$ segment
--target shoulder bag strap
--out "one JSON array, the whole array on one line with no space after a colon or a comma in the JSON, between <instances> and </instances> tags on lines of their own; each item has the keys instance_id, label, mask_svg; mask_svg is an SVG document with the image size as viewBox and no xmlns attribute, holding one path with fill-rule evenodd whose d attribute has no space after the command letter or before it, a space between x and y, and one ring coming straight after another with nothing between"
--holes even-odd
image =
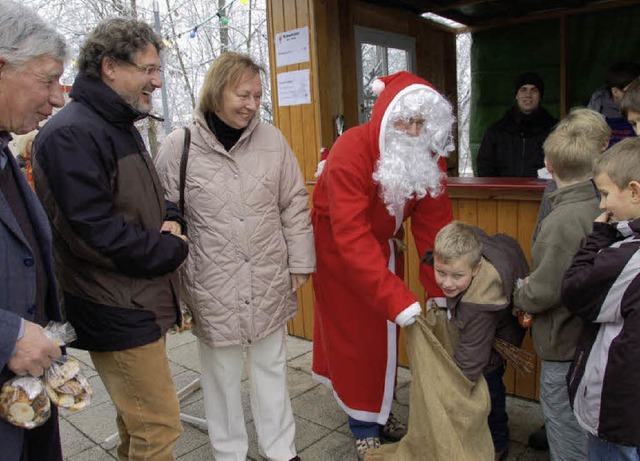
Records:
<instances>
[{"instance_id":1,"label":"shoulder bag strap","mask_svg":"<svg viewBox=\"0 0 640 461\"><path fill-rule=\"evenodd\" d=\"M185 132L183 148L180 164L179 189L180 194L179 197L179 209L184 218L184 195L186 176L187 166L189 154L190 144L190 140L191 136L189 127L184 127Z\"/></svg>"}]
</instances>

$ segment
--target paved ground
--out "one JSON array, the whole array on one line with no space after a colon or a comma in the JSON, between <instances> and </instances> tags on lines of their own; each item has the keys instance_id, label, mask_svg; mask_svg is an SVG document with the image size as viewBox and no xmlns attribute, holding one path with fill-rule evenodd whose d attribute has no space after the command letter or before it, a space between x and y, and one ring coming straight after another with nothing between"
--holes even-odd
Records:
<instances>
[{"instance_id":1,"label":"paved ground","mask_svg":"<svg viewBox=\"0 0 640 461\"><path fill-rule=\"evenodd\" d=\"M346 423L346 417L325 387L312 380L310 373L311 359L311 342L303 339L288 337L288 380L297 429L296 446L303 461L351 461L357 459L354 444ZM115 450L103 442L116 431L114 408L86 352L70 348L69 353L84 363L83 370L95 392L93 403L83 410L75 413L65 411L61 413L61 428L65 461L112 461L116 459ZM510 417L511 437L509 461L549 461L548 453L533 451L525 445L528 434L539 427L542 421L538 403L516 398L508 398L508 410ZM198 379L199 369L195 339L190 333L168 336L168 350L173 374L178 390ZM176 446L176 456L179 461L213 461L206 430L185 422L183 434ZM408 413L408 399L410 383L410 372L401 368L396 402L393 411L406 421ZM264 460L258 453L256 435L249 406L248 390L244 389L245 418L250 439L249 459L253 461ZM196 391L182 399L182 412L197 418L204 418L201 391Z\"/></svg>"}]
</instances>

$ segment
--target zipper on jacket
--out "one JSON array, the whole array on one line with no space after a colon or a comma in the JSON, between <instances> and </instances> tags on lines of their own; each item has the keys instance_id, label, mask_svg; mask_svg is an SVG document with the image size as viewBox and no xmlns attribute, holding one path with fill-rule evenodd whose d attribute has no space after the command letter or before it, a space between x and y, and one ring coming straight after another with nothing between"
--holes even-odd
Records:
<instances>
[{"instance_id":1,"label":"zipper on jacket","mask_svg":"<svg viewBox=\"0 0 640 461\"><path fill-rule=\"evenodd\" d=\"M574 383L582 364L582 362L584 358L584 351L581 351L575 361L575 363L572 374L569 378L568 383L569 387L571 387Z\"/></svg>"},{"instance_id":2,"label":"zipper on jacket","mask_svg":"<svg viewBox=\"0 0 640 461\"><path fill-rule=\"evenodd\" d=\"M521 162L519 170L519 176L523 176L524 174L525 157L526 143L526 139L523 134L524 133L521 133L522 139L522 147Z\"/></svg>"}]
</instances>

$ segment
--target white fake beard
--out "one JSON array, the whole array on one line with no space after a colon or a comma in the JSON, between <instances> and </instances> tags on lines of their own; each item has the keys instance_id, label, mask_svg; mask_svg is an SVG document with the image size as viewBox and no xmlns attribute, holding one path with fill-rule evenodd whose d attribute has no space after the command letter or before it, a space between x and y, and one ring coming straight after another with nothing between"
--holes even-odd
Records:
<instances>
[{"instance_id":1,"label":"white fake beard","mask_svg":"<svg viewBox=\"0 0 640 461\"><path fill-rule=\"evenodd\" d=\"M442 191L442 183L446 174L439 169L438 162L438 156L434 155L425 147L432 144L424 139L427 135L423 132L417 137L410 136L400 130L393 130L392 134L387 137L385 151L381 153L376 170L373 174L374 181L380 185L382 198L390 214L394 217L394 208L403 206L407 200L412 198L423 199L428 192L432 197L437 197Z\"/></svg>"}]
</instances>

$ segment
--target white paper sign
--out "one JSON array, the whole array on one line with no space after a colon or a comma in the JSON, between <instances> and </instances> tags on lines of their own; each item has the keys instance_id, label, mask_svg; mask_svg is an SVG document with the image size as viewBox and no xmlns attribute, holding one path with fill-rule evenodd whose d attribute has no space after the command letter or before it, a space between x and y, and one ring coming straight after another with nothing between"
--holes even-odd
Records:
<instances>
[{"instance_id":1,"label":"white paper sign","mask_svg":"<svg viewBox=\"0 0 640 461\"><path fill-rule=\"evenodd\" d=\"M294 64L306 62L310 61L309 46L309 35L308 26L276 34L275 39L276 65L278 67Z\"/></svg>"},{"instance_id":2,"label":"white paper sign","mask_svg":"<svg viewBox=\"0 0 640 461\"><path fill-rule=\"evenodd\" d=\"M311 104L310 77L310 69L304 69L304 70L285 72L277 74L278 105L282 107L303 104Z\"/></svg>"}]
</instances>

